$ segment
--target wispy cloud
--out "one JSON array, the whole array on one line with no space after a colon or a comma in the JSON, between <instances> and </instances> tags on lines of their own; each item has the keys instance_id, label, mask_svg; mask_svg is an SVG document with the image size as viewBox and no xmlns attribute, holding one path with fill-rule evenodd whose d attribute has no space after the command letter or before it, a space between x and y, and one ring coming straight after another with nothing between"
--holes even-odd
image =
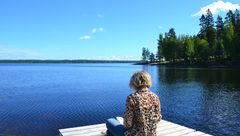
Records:
<instances>
[{"instance_id":1,"label":"wispy cloud","mask_svg":"<svg viewBox=\"0 0 240 136\"><path fill-rule=\"evenodd\" d=\"M91 33L96 33L97 31L97 29L95 28L93 28Z\"/></svg>"},{"instance_id":2,"label":"wispy cloud","mask_svg":"<svg viewBox=\"0 0 240 136\"><path fill-rule=\"evenodd\" d=\"M98 19L99 18L103 18L105 16L101 14L97 14Z\"/></svg>"},{"instance_id":3,"label":"wispy cloud","mask_svg":"<svg viewBox=\"0 0 240 136\"><path fill-rule=\"evenodd\" d=\"M206 14L207 9L209 9L212 13L214 15L219 13L220 12L226 12L230 10L233 10L240 9L240 5L238 4L234 4L230 2L225 2L222 0L218 0L220 1L214 2L213 3L203 7L196 13L191 16L201 16L202 14Z\"/></svg>"},{"instance_id":4,"label":"wispy cloud","mask_svg":"<svg viewBox=\"0 0 240 136\"><path fill-rule=\"evenodd\" d=\"M87 40L91 39L91 36L89 35L83 35L85 36L81 36L80 39L81 40Z\"/></svg>"},{"instance_id":5,"label":"wispy cloud","mask_svg":"<svg viewBox=\"0 0 240 136\"><path fill-rule=\"evenodd\" d=\"M91 32L93 34L97 32L100 32L104 30L104 28L102 27L98 27L100 28L93 28Z\"/></svg>"},{"instance_id":6,"label":"wispy cloud","mask_svg":"<svg viewBox=\"0 0 240 136\"><path fill-rule=\"evenodd\" d=\"M25 49L10 48L5 46L0 45L0 59L39 59L43 58L42 54L39 53L31 50Z\"/></svg>"},{"instance_id":7,"label":"wispy cloud","mask_svg":"<svg viewBox=\"0 0 240 136\"><path fill-rule=\"evenodd\" d=\"M97 28L92 28L90 33L86 35L80 37L80 40L87 40L91 39L92 35L98 32L100 32L104 31L104 28L102 27L95 27Z\"/></svg>"}]
</instances>

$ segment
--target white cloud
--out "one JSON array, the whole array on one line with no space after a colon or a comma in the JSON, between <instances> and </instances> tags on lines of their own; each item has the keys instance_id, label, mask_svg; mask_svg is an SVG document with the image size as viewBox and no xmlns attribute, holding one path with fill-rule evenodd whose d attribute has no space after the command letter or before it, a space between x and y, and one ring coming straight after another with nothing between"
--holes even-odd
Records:
<instances>
[{"instance_id":1,"label":"white cloud","mask_svg":"<svg viewBox=\"0 0 240 136\"><path fill-rule=\"evenodd\" d=\"M92 30L92 33L96 33L97 31L96 27L95 29L94 27Z\"/></svg>"},{"instance_id":2,"label":"white cloud","mask_svg":"<svg viewBox=\"0 0 240 136\"><path fill-rule=\"evenodd\" d=\"M80 40L87 40L91 39L91 36L87 35L83 36L82 37L81 35Z\"/></svg>"},{"instance_id":3,"label":"white cloud","mask_svg":"<svg viewBox=\"0 0 240 136\"><path fill-rule=\"evenodd\" d=\"M213 15L218 14L220 12L226 12L230 10L234 10L233 11L237 9L240 9L240 5L238 4L234 4L230 2L225 2L222 0L218 0L220 1L214 2L213 3L201 8L200 11L199 11L191 16L201 16L202 14L206 14L207 9L211 9L209 10L211 11Z\"/></svg>"},{"instance_id":4,"label":"white cloud","mask_svg":"<svg viewBox=\"0 0 240 136\"><path fill-rule=\"evenodd\" d=\"M104 28L102 27L98 27L96 28L92 28L91 33L87 35L82 36L81 35L80 40L87 40L91 39L91 35L95 34L95 33L104 31Z\"/></svg>"},{"instance_id":5,"label":"white cloud","mask_svg":"<svg viewBox=\"0 0 240 136\"><path fill-rule=\"evenodd\" d=\"M104 30L104 28L102 27L98 27L100 28L93 28L91 32L93 34L97 32L100 32Z\"/></svg>"}]
</instances>

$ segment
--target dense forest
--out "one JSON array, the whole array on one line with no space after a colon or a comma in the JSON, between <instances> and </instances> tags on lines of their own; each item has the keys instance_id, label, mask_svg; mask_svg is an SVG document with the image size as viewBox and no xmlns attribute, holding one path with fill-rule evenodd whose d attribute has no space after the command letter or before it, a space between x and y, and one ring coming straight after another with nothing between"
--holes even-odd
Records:
<instances>
[{"instance_id":1,"label":"dense forest","mask_svg":"<svg viewBox=\"0 0 240 136\"><path fill-rule=\"evenodd\" d=\"M214 18L210 10L208 9L206 14L201 16L199 20L200 22L200 29L198 34L192 36L190 35L181 35L177 36L173 27L164 35L162 34L159 35L158 44L158 49L156 54L152 53L145 47L142 50L142 60L145 62L152 62L167 61L171 63L199 64L202 63L206 64L213 63L228 63L235 64L240 63L240 15L239 10L232 11L228 11L226 15L224 20L219 14L215 22Z\"/></svg>"}]
</instances>

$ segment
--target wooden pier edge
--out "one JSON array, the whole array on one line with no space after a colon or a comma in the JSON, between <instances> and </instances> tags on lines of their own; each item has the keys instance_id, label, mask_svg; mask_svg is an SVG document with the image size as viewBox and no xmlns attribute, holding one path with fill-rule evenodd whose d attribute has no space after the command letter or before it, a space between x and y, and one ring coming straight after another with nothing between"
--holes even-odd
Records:
<instances>
[{"instance_id":1,"label":"wooden pier edge","mask_svg":"<svg viewBox=\"0 0 240 136\"><path fill-rule=\"evenodd\" d=\"M211 136L210 134L206 134L206 133L195 130L181 125L170 122L165 120L161 120L158 124L157 131L157 136ZM107 129L105 123L100 124L85 126L69 128L59 129L59 136L106 136L106 133L105 133Z\"/></svg>"}]
</instances>

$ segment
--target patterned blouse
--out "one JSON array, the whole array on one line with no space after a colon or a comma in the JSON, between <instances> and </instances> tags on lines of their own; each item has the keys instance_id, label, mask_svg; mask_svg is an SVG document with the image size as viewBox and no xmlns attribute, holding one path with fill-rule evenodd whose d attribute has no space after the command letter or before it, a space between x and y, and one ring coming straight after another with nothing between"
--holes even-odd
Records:
<instances>
[{"instance_id":1,"label":"patterned blouse","mask_svg":"<svg viewBox=\"0 0 240 136\"><path fill-rule=\"evenodd\" d=\"M160 101L157 95L147 89L143 90L139 90L134 93L130 94L127 98L125 115L124 116L124 127L128 130L125 132L125 136L156 136L156 132L157 124L160 120L162 116L161 117L160 108Z\"/></svg>"}]
</instances>

